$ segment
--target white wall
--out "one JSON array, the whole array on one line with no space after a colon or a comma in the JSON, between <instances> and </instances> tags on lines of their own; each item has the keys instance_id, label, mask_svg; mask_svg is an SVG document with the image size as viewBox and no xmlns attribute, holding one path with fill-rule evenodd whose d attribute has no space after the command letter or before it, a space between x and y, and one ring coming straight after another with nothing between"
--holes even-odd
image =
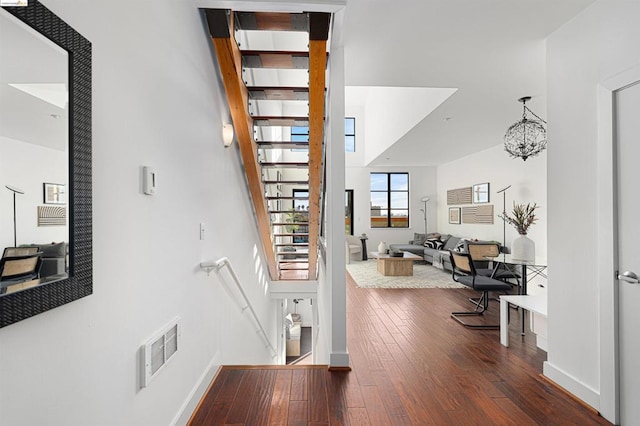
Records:
<instances>
[{"instance_id":1,"label":"white wall","mask_svg":"<svg viewBox=\"0 0 640 426\"><path fill-rule=\"evenodd\" d=\"M388 244L401 243L405 244L412 240L414 233L424 233L424 217L420 209L424 208L424 204L419 199L424 196L428 196L435 201L437 188L437 175L435 167L346 167L345 188L354 190L354 235L358 236L365 232L368 236L367 247L369 252L376 251L380 241L384 241ZM409 172L409 206L410 228L370 228L370 176L371 172ZM428 213L427 224L429 232L436 231L437 213L433 205L433 201L429 201L427 209Z\"/></svg>"},{"instance_id":2,"label":"white wall","mask_svg":"<svg viewBox=\"0 0 640 426\"><path fill-rule=\"evenodd\" d=\"M158 1L127 2L43 1L93 43L93 134L94 294L90 296L0 330L0 423L15 425L163 425L170 424L201 378L219 364L244 363L267 364L271 359L247 317L232 298L227 272L209 277L198 269L198 262L228 256L235 265L248 295L268 330L274 329L274 302L266 298L266 269L257 253L257 235L236 147L224 149L221 139L221 125L227 119L210 45L200 14L192 2ZM147 389L138 389L138 349L143 342L177 315L182 318L182 349ZM143 164L156 167L159 192L154 197L142 195L140 177ZM199 222L207 224L207 239L199 242Z\"/></svg>"},{"instance_id":3,"label":"white wall","mask_svg":"<svg viewBox=\"0 0 640 426\"><path fill-rule=\"evenodd\" d=\"M67 185L67 174L68 164L66 151L61 151L0 136L0 192L1 196L0 211L0 249L9 246L13 246L14 239L13 228L13 192L6 189L5 185L13 186L23 190L24 194L16 194L16 224L17 244L46 243L68 241L68 228L64 226L51 226L37 227L37 206L43 206L43 183L54 183Z\"/></svg>"},{"instance_id":4,"label":"white wall","mask_svg":"<svg viewBox=\"0 0 640 426\"><path fill-rule=\"evenodd\" d=\"M599 260L594 258L594 242L609 232L611 224L600 220L598 214L599 204L606 200L599 200L594 191L598 184L598 84L640 63L640 26L640 3L631 1L598 1L549 37L547 44L549 135L548 173L549 193L549 353L544 373L570 390L602 412L611 421L613 417L612 387L607 384L607 394L602 394L603 386L611 381L611 377L600 375L600 363L613 362L600 355L610 348L600 348L599 319L614 313L600 310L599 289L613 285L613 271L604 271L605 280L599 281ZM605 255L612 259L613 251L605 249Z\"/></svg>"},{"instance_id":5,"label":"white wall","mask_svg":"<svg viewBox=\"0 0 640 426\"><path fill-rule=\"evenodd\" d=\"M528 235L536 243L536 256L546 258L547 250L547 156L546 151L525 161L511 158L504 150L502 143L494 147L443 165L438 167L437 211L438 223L437 230L442 233L447 233L462 237L490 240L503 241L503 220L496 216L500 214L505 203L507 212L512 212L514 202L521 203L536 203L540 206L536 211L539 220L530 227ZM471 186L487 182L491 185L489 203L494 205L494 224L448 224L448 209L453 206L447 205L447 190ZM506 245L510 247L512 241L519 235L515 229L507 223L506 232ZM513 185L506 192L506 200L503 201L503 195L495 192L509 185ZM506 117L505 129L511 122ZM463 207L461 204L454 207Z\"/></svg>"},{"instance_id":6,"label":"white wall","mask_svg":"<svg viewBox=\"0 0 640 426\"><path fill-rule=\"evenodd\" d=\"M345 188L354 190L354 235L360 235L365 232L368 237L367 245L368 251L376 251L380 241L384 241L388 244L399 243L406 243L413 239L413 233L424 233L424 217L420 209L424 208L424 204L419 200L424 196L428 196L432 199L428 204L427 226L430 232L436 231L437 217L437 212L433 204L436 198L437 188L436 167L365 167L365 154L368 148L369 139L366 122L369 118L364 107L354 104L347 104L345 116L350 117L355 117L356 129L356 153L346 153L345 158L346 167ZM370 176L372 172L409 172L410 220L410 228L383 229L374 229L370 227Z\"/></svg>"}]
</instances>

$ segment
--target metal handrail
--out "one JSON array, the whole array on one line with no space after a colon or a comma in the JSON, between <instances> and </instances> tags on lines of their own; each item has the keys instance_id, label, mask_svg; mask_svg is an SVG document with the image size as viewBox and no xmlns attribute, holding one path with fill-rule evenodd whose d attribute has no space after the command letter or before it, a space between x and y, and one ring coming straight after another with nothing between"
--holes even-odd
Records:
<instances>
[{"instance_id":1,"label":"metal handrail","mask_svg":"<svg viewBox=\"0 0 640 426\"><path fill-rule=\"evenodd\" d=\"M270 341L268 336L257 315L243 289L240 281L230 261L227 257L223 257L215 261L205 262L200 262L200 269L206 271L208 276L214 270L217 274L223 267L227 267L232 277L246 304L247 305L241 309L244 310L249 309L253 317L259 328L259 331L262 335L273 353L272 358L277 357L277 352L276 350Z\"/></svg>"}]
</instances>

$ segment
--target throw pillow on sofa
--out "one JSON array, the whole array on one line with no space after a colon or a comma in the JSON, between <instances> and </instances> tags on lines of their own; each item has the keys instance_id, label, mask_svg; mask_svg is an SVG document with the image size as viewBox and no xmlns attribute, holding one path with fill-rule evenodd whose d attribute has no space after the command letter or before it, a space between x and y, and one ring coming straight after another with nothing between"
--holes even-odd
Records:
<instances>
[{"instance_id":1,"label":"throw pillow on sofa","mask_svg":"<svg viewBox=\"0 0 640 426\"><path fill-rule=\"evenodd\" d=\"M423 245L428 235L419 233L414 233L413 242L414 245Z\"/></svg>"},{"instance_id":2,"label":"throw pillow on sofa","mask_svg":"<svg viewBox=\"0 0 640 426\"><path fill-rule=\"evenodd\" d=\"M424 246L430 248L440 250L444 245L444 244L439 238L437 239L426 239L424 243Z\"/></svg>"}]
</instances>

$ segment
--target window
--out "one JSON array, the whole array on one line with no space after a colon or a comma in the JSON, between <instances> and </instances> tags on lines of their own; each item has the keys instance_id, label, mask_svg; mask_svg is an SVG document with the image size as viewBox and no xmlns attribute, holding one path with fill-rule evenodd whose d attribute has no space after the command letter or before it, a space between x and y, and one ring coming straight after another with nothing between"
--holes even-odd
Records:
<instances>
[{"instance_id":1,"label":"window","mask_svg":"<svg viewBox=\"0 0 640 426\"><path fill-rule=\"evenodd\" d=\"M345 117L345 152L355 152L355 118L351 117ZM309 142L309 126L293 126L291 129L291 142ZM295 152L307 151L307 148L297 148L291 150Z\"/></svg>"},{"instance_id":2,"label":"window","mask_svg":"<svg viewBox=\"0 0 640 426\"><path fill-rule=\"evenodd\" d=\"M408 173L371 173L370 178L371 202L371 218L370 223L371 228L409 228L409 177Z\"/></svg>"},{"instance_id":3,"label":"window","mask_svg":"<svg viewBox=\"0 0 640 426\"><path fill-rule=\"evenodd\" d=\"M354 235L353 218L354 212L353 199L354 189L345 189L345 229L347 235Z\"/></svg>"},{"instance_id":4,"label":"window","mask_svg":"<svg viewBox=\"0 0 640 426\"><path fill-rule=\"evenodd\" d=\"M355 152L355 117L345 117L345 152Z\"/></svg>"},{"instance_id":5,"label":"window","mask_svg":"<svg viewBox=\"0 0 640 426\"><path fill-rule=\"evenodd\" d=\"M292 126L291 129L291 142L297 142L301 143L304 142L309 143L309 126ZM290 151L297 152L303 152L308 151L308 147L304 148L295 148Z\"/></svg>"},{"instance_id":6,"label":"window","mask_svg":"<svg viewBox=\"0 0 640 426\"><path fill-rule=\"evenodd\" d=\"M293 221L297 223L304 223L309 221L309 191L305 189L293 189L292 194L294 198L293 203L293 211L291 215ZM306 234L310 231L308 225L294 225L293 233L302 233ZM308 243L308 236L293 236L293 243ZM305 199L294 199L297 197Z\"/></svg>"}]
</instances>

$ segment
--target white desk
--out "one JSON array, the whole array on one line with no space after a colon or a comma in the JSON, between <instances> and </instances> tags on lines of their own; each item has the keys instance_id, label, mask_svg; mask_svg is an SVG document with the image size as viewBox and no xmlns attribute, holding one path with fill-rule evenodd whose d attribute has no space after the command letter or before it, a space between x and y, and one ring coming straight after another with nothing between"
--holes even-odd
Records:
<instances>
[{"instance_id":1,"label":"white desk","mask_svg":"<svg viewBox=\"0 0 640 426\"><path fill-rule=\"evenodd\" d=\"M508 322L509 314L509 304L512 304L531 312L537 313L547 318L547 304L546 295L535 296L531 295L504 295L500 297L500 338L501 344L508 347L509 345Z\"/></svg>"}]
</instances>

